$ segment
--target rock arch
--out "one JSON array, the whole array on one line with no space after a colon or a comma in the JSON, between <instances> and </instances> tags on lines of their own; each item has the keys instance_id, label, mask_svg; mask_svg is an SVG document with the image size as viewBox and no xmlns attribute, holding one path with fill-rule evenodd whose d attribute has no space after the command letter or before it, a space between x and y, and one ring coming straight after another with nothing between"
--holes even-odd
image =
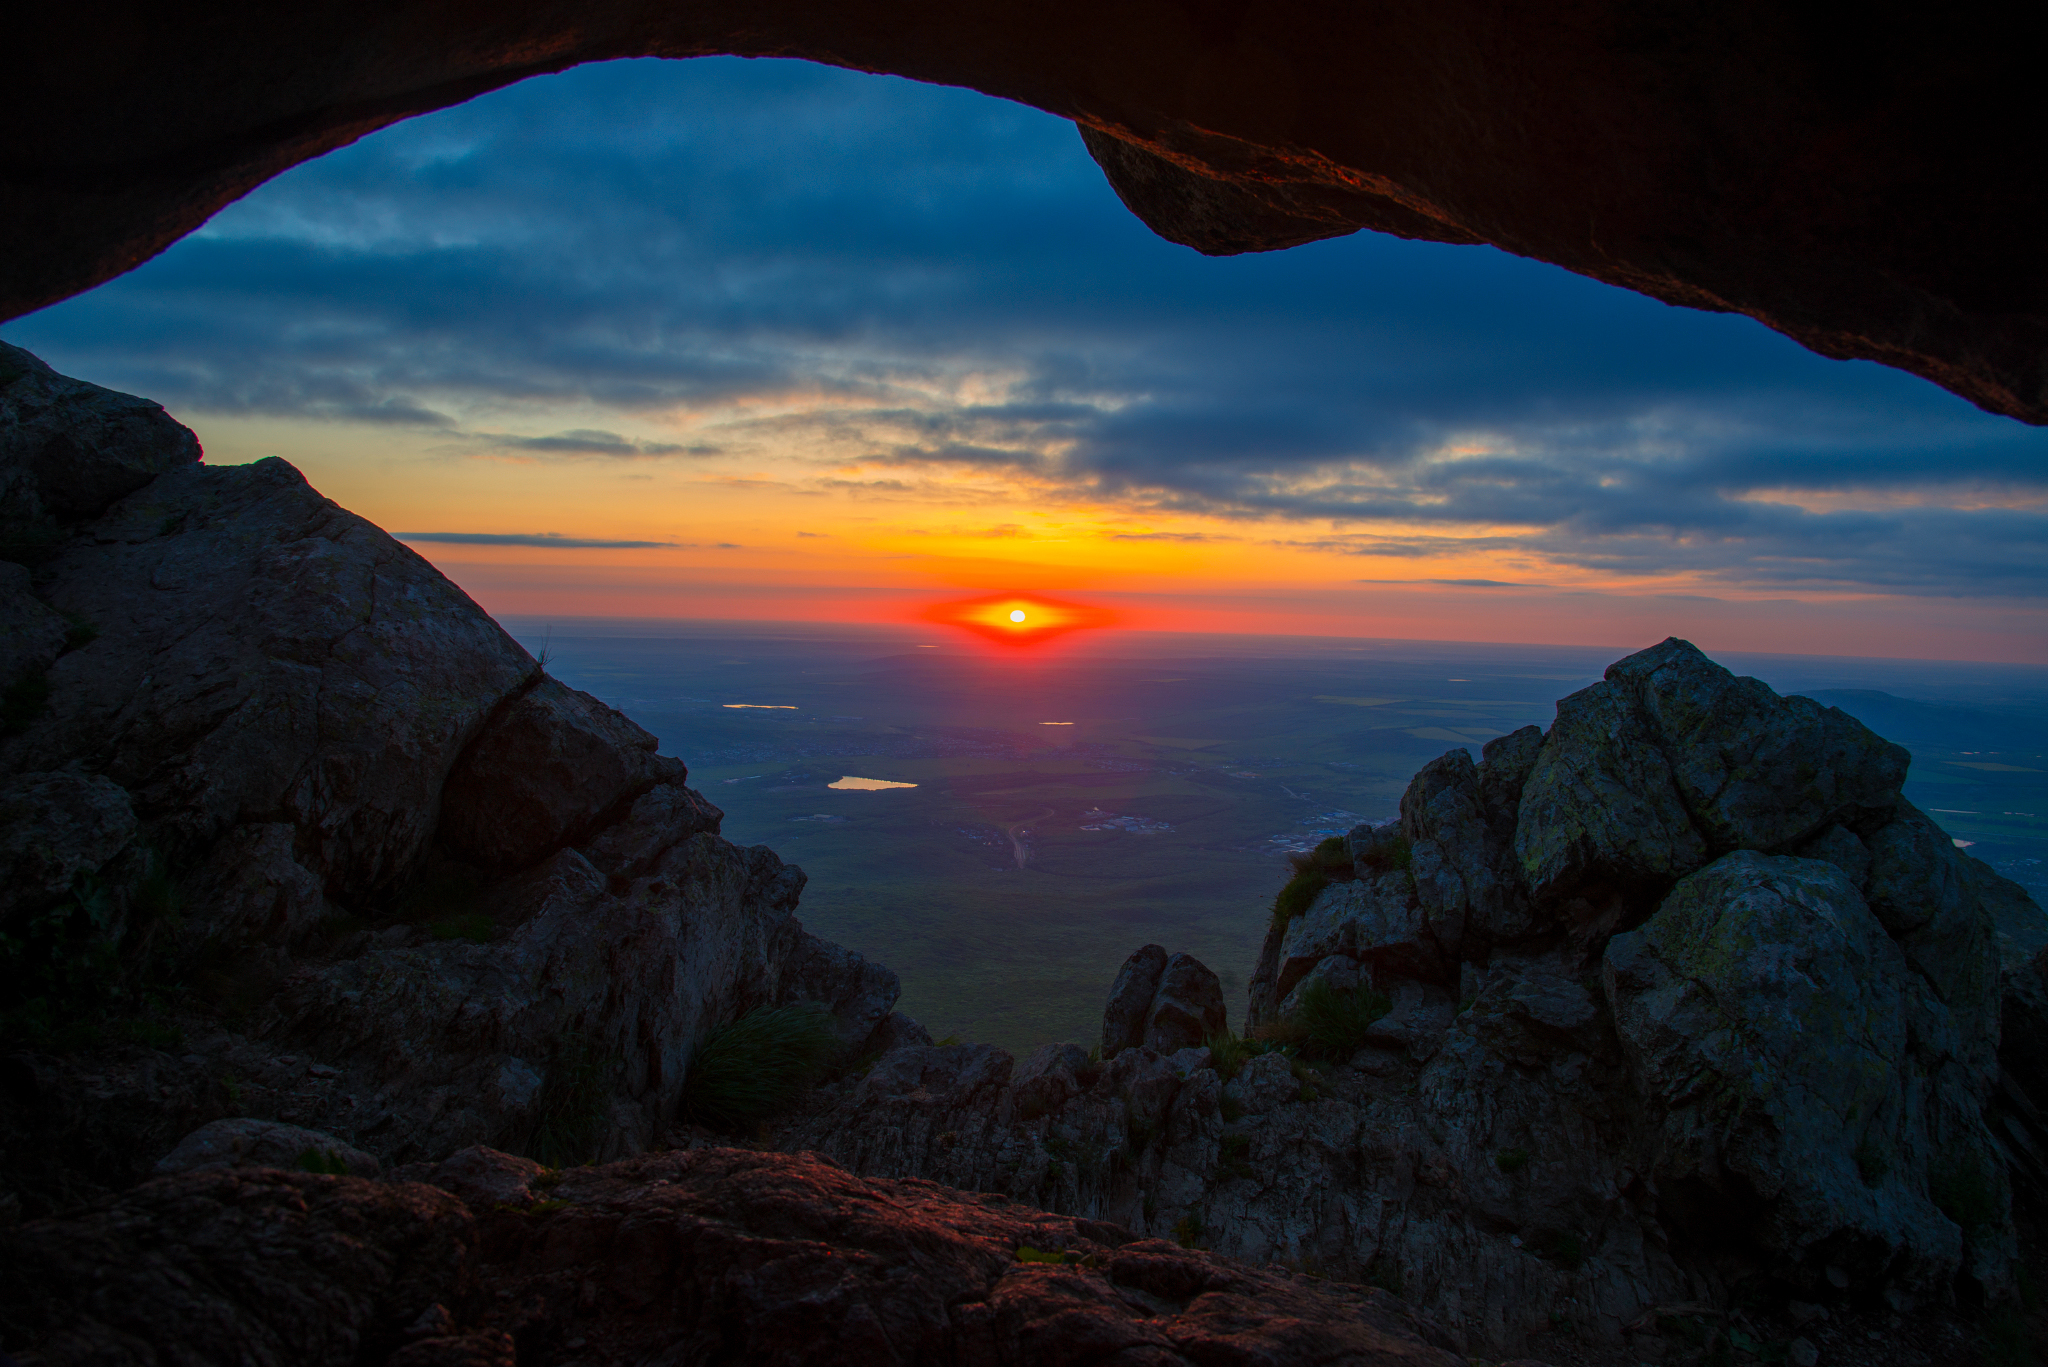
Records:
<instances>
[{"instance_id":1,"label":"rock arch","mask_svg":"<svg viewBox=\"0 0 2048 1367\"><path fill-rule=\"evenodd\" d=\"M1479 1L1133 0L1112 6L1075 0L736 0L650 5L640 0L320 0L306 4L71 0L18 18L0 57L0 187L0 319L56 302L136 266L272 175L388 124L535 75L609 57L789 56L980 90L1071 117L1126 204L1160 234L1212 254L1272 249L1364 228L1450 242L1487 242L1679 305L1744 312L1825 355L1871 359L1919 374L1992 411L2048 424L2048 267L2035 239L2048 209L2036 36L1973 6L1729 4L1595 0L1520 6Z\"/></svg>"}]
</instances>

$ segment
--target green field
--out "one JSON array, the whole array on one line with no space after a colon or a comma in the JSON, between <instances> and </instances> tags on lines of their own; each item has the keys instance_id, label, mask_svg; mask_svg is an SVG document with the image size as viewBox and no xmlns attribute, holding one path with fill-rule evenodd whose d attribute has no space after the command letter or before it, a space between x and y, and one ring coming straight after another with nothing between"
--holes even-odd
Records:
<instances>
[{"instance_id":1,"label":"green field","mask_svg":"<svg viewBox=\"0 0 2048 1367\"><path fill-rule=\"evenodd\" d=\"M691 764L691 782L726 812L725 833L740 844L766 844L809 874L799 915L810 928L893 967L904 981L901 1007L935 1032L1020 1050L1050 1039L1094 1040L1103 999L1125 955L1148 940L1198 955L1225 979L1235 1022L1287 853L1361 820L1390 818L1413 771L1439 753L1552 718L1556 698L1591 683L1618 652L1557 648L1186 638L1040 657L981 654L929 633L740 631L697 624L692 634L611 636L552 631L552 671L627 711ZM1882 705L1860 695L1850 701L1921 731L1909 794L1924 806L1959 810L1937 818L2010 862L2041 854L2042 822L2042 798L2047 767L2014 746L1986 758L1984 728L2025 737L2005 707L1958 716L1895 698ZM917 785L878 791L835 790L827 785L847 775ZM1842 680L1901 685L1878 668Z\"/></svg>"}]
</instances>

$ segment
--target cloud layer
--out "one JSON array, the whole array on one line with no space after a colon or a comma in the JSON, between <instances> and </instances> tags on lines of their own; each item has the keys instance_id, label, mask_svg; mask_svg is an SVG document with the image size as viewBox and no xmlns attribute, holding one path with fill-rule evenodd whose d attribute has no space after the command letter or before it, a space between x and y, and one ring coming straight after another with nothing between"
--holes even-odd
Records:
<instances>
[{"instance_id":1,"label":"cloud layer","mask_svg":"<svg viewBox=\"0 0 2048 1367\"><path fill-rule=\"evenodd\" d=\"M465 449L541 460L740 461L773 449L814 462L816 487L942 501L959 481L1152 516L1210 519L1210 529L1128 535L1254 538L1393 561L1486 551L1531 578L1556 570L1756 588L2028 598L2048 585L2048 438L1893 371L1818 358L1745 319L1686 312L1495 252L1363 235L1266 256L1211 261L1154 238L1122 209L1066 123L977 95L798 64L721 60L612 63L522 85L393 129L280 177L138 272L11 327L8 336L70 369L189 411L332 419L416 428Z\"/></svg>"}]
</instances>

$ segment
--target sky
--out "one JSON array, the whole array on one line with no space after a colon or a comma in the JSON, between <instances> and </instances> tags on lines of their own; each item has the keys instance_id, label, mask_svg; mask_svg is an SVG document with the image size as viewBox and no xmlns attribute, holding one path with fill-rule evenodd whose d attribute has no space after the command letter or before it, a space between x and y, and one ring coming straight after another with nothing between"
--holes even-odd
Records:
<instances>
[{"instance_id":1,"label":"sky","mask_svg":"<svg viewBox=\"0 0 2048 1367\"><path fill-rule=\"evenodd\" d=\"M1745 318L1679 309L1494 250L1357 235L1280 252L1214 260L1156 238L1123 208L1066 121L982 95L789 61L609 62L531 81L393 127L272 180L136 272L0 329L66 373L158 400L197 431L211 463L285 456L325 494L401 536L496 614L899 622L953 600L1036 593L1087 607L1127 628L1640 646L1675 633L1711 649L2048 663L2048 436L1876 364L1825 360Z\"/></svg>"}]
</instances>

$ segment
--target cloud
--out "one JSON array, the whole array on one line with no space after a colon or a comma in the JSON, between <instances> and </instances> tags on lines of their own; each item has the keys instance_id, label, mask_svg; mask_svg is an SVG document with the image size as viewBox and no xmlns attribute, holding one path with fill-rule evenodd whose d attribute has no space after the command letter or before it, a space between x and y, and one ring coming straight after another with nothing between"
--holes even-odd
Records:
<instances>
[{"instance_id":1,"label":"cloud","mask_svg":"<svg viewBox=\"0 0 2048 1367\"><path fill-rule=\"evenodd\" d=\"M387 130L280 176L135 273L9 327L8 336L66 369L188 410L419 425L520 454L569 459L718 458L735 483L762 473L740 459L759 445L803 452L830 471L807 491L940 500L958 479L1039 504L1083 503L1135 521L1191 514L1237 524L1274 546L1404 560L1498 552L1598 576L1689 575L1716 587L2035 597L2048 579L2048 434L1993 417L1898 371L1819 358L1747 319L1677 309L1497 251L1361 235L1271 254L1212 261L1153 237L1121 207L1068 124L1033 110L964 92L791 62L709 60L607 63L525 83ZM715 437L692 446L622 435L676 414L720 418ZM549 431L560 412L589 413L592 426Z\"/></svg>"},{"instance_id":2,"label":"cloud","mask_svg":"<svg viewBox=\"0 0 2048 1367\"><path fill-rule=\"evenodd\" d=\"M697 548L689 544L669 541L613 540L571 537L556 533L395 532L396 539L411 542L468 545L482 545L580 549L595 548L617 549L626 548Z\"/></svg>"},{"instance_id":3,"label":"cloud","mask_svg":"<svg viewBox=\"0 0 2048 1367\"><path fill-rule=\"evenodd\" d=\"M668 455L683 453L695 455L714 454L721 448L635 441L607 431L591 429L572 429L548 436L526 437L503 435L486 436L489 443L500 449L551 454L595 455L631 458Z\"/></svg>"}]
</instances>

